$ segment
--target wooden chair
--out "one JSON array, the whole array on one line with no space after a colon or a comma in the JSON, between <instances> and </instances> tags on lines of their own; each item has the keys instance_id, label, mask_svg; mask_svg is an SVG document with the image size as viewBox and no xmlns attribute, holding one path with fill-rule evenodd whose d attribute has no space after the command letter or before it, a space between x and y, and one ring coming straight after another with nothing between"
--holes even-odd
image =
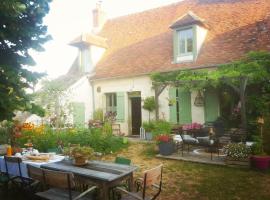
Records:
<instances>
[{"instance_id":1,"label":"wooden chair","mask_svg":"<svg viewBox=\"0 0 270 200\"><path fill-rule=\"evenodd\" d=\"M130 192L120 187L115 188L122 193L121 198L121 200L155 200L159 195L161 191L162 185L162 171L163 165L159 165L159 166L152 169L148 170L144 172L144 178L142 179L138 179L136 182L137 185L140 185L139 189L141 189L140 191L134 192ZM151 190L151 196L149 193L148 195L148 190Z\"/></svg>"},{"instance_id":2,"label":"wooden chair","mask_svg":"<svg viewBox=\"0 0 270 200\"><path fill-rule=\"evenodd\" d=\"M1 172L0 170L0 188L1 188L3 192L7 192L8 190L9 177L8 177L7 173Z\"/></svg>"},{"instance_id":3,"label":"wooden chair","mask_svg":"<svg viewBox=\"0 0 270 200\"><path fill-rule=\"evenodd\" d=\"M127 158L123 157L116 157L115 159L115 163L119 164L130 165L131 164L131 160Z\"/></svg>"},{"instance_id":4,"label":"wooden chair","mask_svg":"<svg viewBox=\"0 0 270 200\"><path fill-rule=\"evenodd\" d=\"M112 130L113 134L118 135L118 136L121 135L121 129L120 124L116 123L113 123L112 126Z\"/></svg>"},{"instance_id":5,"label":"wooden chair","mask_svg":"<svg viewBox=\"0 0 270 200\"><path fill-rule=\"evenodd\" d=\"M36 195L42 198L52 200L86 200L86 199L90 200L93 199L89 196L85 196L90 192L94 191L94 190L98 187L94 186L81 193L73 190L75 186L73 173L55 171L47 170L43 169L44 177L44 179L46 186L50 187L50 189L46 191L36 193Z\"/></svg>"},{"instance_id":6,"label":"wooden chair","mask_svg":"<svg viewBox=\"0 0 270 200\"><path fill-rule=\"evenodd\" d=\"M45 185L44 173L42 169L38 167L33 166L28 164L27 167L28 175L33 181L34 182L30 185L32 186L31 189L34 193L35 192L40 189L41 190L43 190Z\"/></svg>"},{"instance_id":7,"label":"wooden chair","mask_svg":"<svg viewBox=\"0 0 270 200\"><path fill-rule=\"evenodd\" d=\"M115 159L115 163L120 164L126 165L130 165L131 164L131 160L127 158L123 157L121 157L117 156ZM129 189L129 180L127 180L129 179L125 180L118 185L117 187L121 187L125 188L126 190ZM115 194L114 190L116 187L114 187L110 189L110 194L111 192L110 197L111 195L113 200L116 199L117 199L117 194Z\"/></svg>"},{"instance_id":8,"label":"wooden chair","mask_svg":"<svg viewBox=\"0 0 270 200\"><path fill-rule=\"evenodd\" d=\"M21 189L23 189L27 187L32 184L32 180L28 178L22 176L22 172L21 167L22 159L19 157L14 157L4 156L6 172L9 180L10 181L16 186ZM17 164L17 168L18 168L19 175L15 175L10 173L8 165L8 163L13 163Z\"/></svg>"}]
</instances>

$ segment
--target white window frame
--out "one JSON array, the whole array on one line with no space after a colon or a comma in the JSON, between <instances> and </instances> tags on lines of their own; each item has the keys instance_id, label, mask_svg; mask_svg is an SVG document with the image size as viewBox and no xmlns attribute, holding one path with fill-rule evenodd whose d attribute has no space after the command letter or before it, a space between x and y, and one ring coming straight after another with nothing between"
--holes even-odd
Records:
<instances>
[{"instance_id":1,"label":"white window frame","mask_svg":"<svg viewBox=\"0 0 270 200\"><path fill-rule=\"evenodd\" d=\"M106 93L106 112L117 112L117 93ZM111 105L109 105L110 103L111 101Z\"/></svg>"},{"instance_id":2,"label":"white window frame","mask_svg":"<svg viewBox=\"0 0 270 200\"><path fill-rule=\"evenodd\" d=\"M194 41L195 37L194 36L194 32L193 27L190 27L188 28L177 30L177 46L178 56L180 56L193 55L194 51ZM185 31L191 31L192 33L192 50L191 52L187 52L188 46L188 37L184 38L185 52L183 53L180 52L180 40L181 42L180 33Z\"/></svg>"}]
</instances>

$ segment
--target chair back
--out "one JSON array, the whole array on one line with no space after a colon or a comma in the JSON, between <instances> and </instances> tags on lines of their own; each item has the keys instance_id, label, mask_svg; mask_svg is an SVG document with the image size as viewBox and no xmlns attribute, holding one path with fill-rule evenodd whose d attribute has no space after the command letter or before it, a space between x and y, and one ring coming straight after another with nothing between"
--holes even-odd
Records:
<instances>
[{"instance_id":1,"label":"chair back","mask_svg":"<svg viewBox=\"0 0 270 200\"><path fill-rule=\"evenodd\" d=\"M33 166L28 164L27 166L28 174L29 177L34 180L38 180L39 182L44 183L44 173L42 169L38 167Z\"/></svg>"},{"instance_id":2,"label":"chair back","mask_svg":"<svg viewBox=\"0 0 270 200\"><path fill-rule=\"evenodd\" d=\"M145 199L146 189L150 187L154 187L158 189L156 194L154 194L154 196L150 199L152 200L156 199L159 194L160 194L162 185L162 173L163 165L160 165L156 167L151 169L144 172L143 189L143 199Z\"/></svg>"},{"instance_id":3,"label":"chair back","mask_svg":"<svg viewBox=\"0 0 270 200\"><path fill-rule=\"evenodd\" d=\"M8 163L17 163L17 164L19 171L19 176L22 177L21 165L20 164L22 163L22 159L19 157L8 156L4 156L5 164L6 172L9 177L10 175L8 167Z\"/></svg>"},{"instance_id":4,"label":"chair back","mask_svg":"<svg viewBox=\"0 0 270 200\"><path fill-rule=\"evenodd\" d=\"M44 169L43 170L45 183L47 186L71 190L74 186L74 177L72 173L66 172L55 171Z\"/></svg>"},{"instance_id":5,"label":"chair back","mask_svg":"<svg viewBox=\"0 0 270 200\"><path fill-rule=\"evenodd\" d=\"M131 164L131 160L127 158L123 157L116 157L115 159L115 163L120 164L126 165L130 165Z\"/></svg>"}]
</instances>

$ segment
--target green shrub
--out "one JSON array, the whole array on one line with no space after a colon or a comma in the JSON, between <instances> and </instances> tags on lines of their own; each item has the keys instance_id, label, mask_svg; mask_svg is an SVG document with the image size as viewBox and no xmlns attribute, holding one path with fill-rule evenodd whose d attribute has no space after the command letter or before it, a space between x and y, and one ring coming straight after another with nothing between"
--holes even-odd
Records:
<instances>
[{"instance_id":1,"label":"green shrub","mask_svg":"<svg viewBox=\"0 0 270 200\"><path fill-rule=\"evenodd\" d=\"M251 148L245 145L246 144L236 143L232 143L227 145L226 144L225 148L227 156L234 159L238 160L245 159L249 157L251 153Z\"/></svg>"},{"instance_id":2,"label":"green shrub","mask_svg":"<svg viewBox=\"0 0 270 200\"><path fill-rule=\"evenodd\" d=\"M101 129L89 129L81 128L73 129L53 130L48 127L41 133L37 133L33 131L23 131L22 135L23 136L17 139L17 142L22 148L26 142L30 139L33 144L35 148L42 152L46 152L48 149L57 147L59 141L61 141L65 147L71 144L79 144L82 146L89 146L93 148L96 152L107 153L119 151L120 149L124 148L128 145L123 143L123 138L114 136L111 134L104 134Z\"/></svg>"},{"instance_id":3,"label":"green shrub","mask_svg":"<svg viewBox=\"0 0 270 200\"><path fill-rule=\"evenodd\" d=\"M99 109L96 109L93 114L93 120L96 120L103 121L104 117L103 119L104 115L103 117L103 111L100 107Z\"/></svg>"},{"instance_id":4,"label":"green shrub","mask_svg":"<svg viewBox=\"0 0 270 200\"><path fill-rule=\"evenodd\" d=\"M151 122L143 122L143 128L144 128L146 132L152 132L153 131L155 127L154 123L150 121Z\"/></svg>"},{"instance_id":5,"label":"green shrub","mask_svg":"<svg viewBox=\"0 0 270 200\"><path fill-rule=\"evenodd\" d=\"M164 120L157 120L159 121L155 121L154 124L154 128L153 133L155 136L157 135L164 134L162 135L166 134L170 134L171 132L172 127L170 123Z\"/></svg>"}]
</instances>

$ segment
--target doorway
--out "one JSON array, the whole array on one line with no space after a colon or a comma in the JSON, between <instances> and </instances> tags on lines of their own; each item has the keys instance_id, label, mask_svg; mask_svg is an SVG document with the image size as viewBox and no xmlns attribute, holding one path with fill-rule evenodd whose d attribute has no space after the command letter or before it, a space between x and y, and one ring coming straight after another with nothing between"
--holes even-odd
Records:
<instances>
[{"instance_id":1,"label":"doorway","mask_svg":"<svg viewBox=\"0 0 270 200\"><path fill-rule=\"evenodd\" d=\"M141 120L141 97L132 97L130 98L131 104L131 124L132 128L131 131L132 135L138 135L140 134Z\"/></svg>"}]
</instances>

